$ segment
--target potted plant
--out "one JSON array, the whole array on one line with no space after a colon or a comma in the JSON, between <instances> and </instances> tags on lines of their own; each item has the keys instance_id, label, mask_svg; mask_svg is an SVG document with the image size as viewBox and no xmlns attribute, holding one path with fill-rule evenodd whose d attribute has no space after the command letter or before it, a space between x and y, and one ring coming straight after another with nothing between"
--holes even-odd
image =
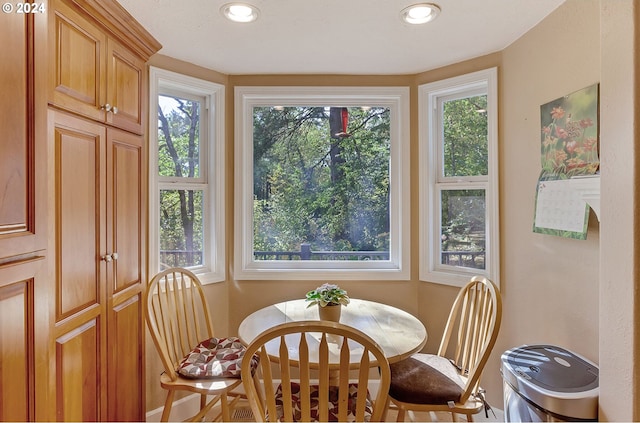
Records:
<instances>
[{"instance_id":1,"label":"potted plant","mask_svg":"<svg viewBox=\"0 0 640 423\"><path fill-rule=\"evenodd\" d=\"M341 312L341 305L348 305L350 301L347 291L341 289L338 285L326 283L306 293L306 299L309 303L308 307L316 305L318 306L319 315L321 320L339 321Z\"/></svg>"}]
</instances>

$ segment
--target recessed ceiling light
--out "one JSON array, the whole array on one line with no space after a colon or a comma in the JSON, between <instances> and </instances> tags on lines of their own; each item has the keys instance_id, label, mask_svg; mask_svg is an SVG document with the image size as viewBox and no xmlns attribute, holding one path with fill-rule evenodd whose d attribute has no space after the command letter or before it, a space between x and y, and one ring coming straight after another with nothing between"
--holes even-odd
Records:
<instances>
[{"instance_id":1,"label":"recessed ceiling light","mask_svg":"<svg viewBox=\"0 0 640 423\"><path fill-rule=\"evenodd\" d=\"M433 20L437 17L440 12L440 8L436 4L428 3L421 3L419 4L415 4L407 7L401 11L401 16L404 21L411 24L421 24L429 22Z\"/></svg>"},{"instance_id":2,"label":"recessed ceiling light","mask_svg":"<svg viewBox=\"0 0 640 423\"><path fill-rule=\"evenodd\" d=\"M258 16L258 10L256 7L246 3L237 3L228 3L222 6L220 10L221 10L222 14L230 20L235 22L246 23L252 22L256 20Z\"/></svg>"}]
</instances>

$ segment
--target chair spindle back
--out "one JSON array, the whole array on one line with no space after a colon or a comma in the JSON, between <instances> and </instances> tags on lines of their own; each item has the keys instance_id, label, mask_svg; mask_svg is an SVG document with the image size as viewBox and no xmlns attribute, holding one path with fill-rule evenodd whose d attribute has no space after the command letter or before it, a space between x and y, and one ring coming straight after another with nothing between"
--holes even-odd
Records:
<instances>
[{"instance_id":1,"label":"chair spindle back","mask_svg":"<svg viewBox=\"0 0 640 423\"><path fill-rule=\"evenodd\" d=\"M155 276L149 284L147 294L147 320L153 340L160 353L165 371L173 381L177 379L176 364L199 343L214 336L212 323L201 283L195 274L185 269L171 268L163 271Z\"/></svg>"},{"instance_id":2,"label":"chair spindle back","mask_svg":"<svg viewBox=\"0 0 640 423\"><path fill-rule=\"evenodd\" d=\"M440 356L446 357L450 347L455 347L451 359L454 365L461 369L467 378L466 388L460 402L465 402L478 388L482 371L496 341L501 321L502 307L501 297L494 283L486 278L475 276L470 281L459 293L452 307L438 352ZM453 337L456 345L450 346Z\"/></svg>"}]
</instances>

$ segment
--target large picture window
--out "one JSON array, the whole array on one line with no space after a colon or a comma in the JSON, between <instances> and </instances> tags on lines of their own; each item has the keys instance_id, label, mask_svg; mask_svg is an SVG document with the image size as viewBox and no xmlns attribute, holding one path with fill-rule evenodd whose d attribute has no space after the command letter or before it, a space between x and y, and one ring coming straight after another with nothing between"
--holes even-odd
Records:
<instances>
[{"instance_id":1,"label":"large picture window","mask_svg":"<svg viewBox=\"0 0 640 423\"><path fill-rule=\"evenodd\" d=\"M236 141L238 210L236 266L240 270L238 278L288 277L305 279L360 278L394 279L407 277L407 251L403 259L403 246L407 239L406 231L408 204L406 101L407 89L387 88L258 88L238 87L236 91Z\"/></svg>"},{"instance_id":2,"label":"large picture window","mask_svg":"<svg viewBox=\"0 0 640 423\"><path fill-rule=\"evenodd\" d=\"M223 115L224 86L151 67L151 89L150 108L152 112L150 136L150 262L152 270L159 271L169 267L186 267L199 274L203 282L224 280L224 149Z\"/></svg>"},{"instance_id":3,"label":"large picture window","mask_svg":"<svg viewBox=\"0 0 640 423\"><path fill-rule=\"evenodd\" d=\"M499 284L497 121L497 78L495 68L459 77L419 86L420 200L423 211L420 221L420 241L421 253L426 260L421 261L420 275L422 280L461 286L468 281L470 275L483 274Z\"/></svg>"}]
</instances>

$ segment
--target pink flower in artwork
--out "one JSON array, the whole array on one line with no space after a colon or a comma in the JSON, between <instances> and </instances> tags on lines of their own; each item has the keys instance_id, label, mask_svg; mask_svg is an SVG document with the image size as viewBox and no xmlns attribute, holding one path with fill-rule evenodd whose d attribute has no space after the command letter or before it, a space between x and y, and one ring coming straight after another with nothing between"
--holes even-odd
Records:
<instances>
[{"instance_id":1,"label":"pink flower in artwork","mask_svg":"<svg viewBox=\"0 0 640 423\"><path fill-rule=\"evenodd\" d=\"M593 126L593 121L589 118L584 119L580 120L580 126L583 128L585 128Z\"/></svg>"},{"instance_id":2,"label":"pink flower in artwork","mask_svg":"<svg viewBox=\"0 0 640 423\"><path fill-rule=\"evenodd\" d=\"M566 139L568 136L568 134L566 130L562 128L558 127L556 127L556 136L561 139Z\"/></svg>"},{"instance_id":3,"label":"pink flower in artwork","mask_svg":"<svg viewBox=\"0 0 640 423\"><path fill-rule=\"evenodd\" d=\"M563 163L567 158L567 154L562 150L556 150L555 153L555 162L558 163Z\"/></svg>"},{"instance_id":4,"label":"pink flower in artwork","mask_svg":"<svg viewBox=\"0 0 640 423\"><path fill-rule=\"evenodd\" d=\"M561 107L554 107L551 112L551 115L552 119L557 120L562 118L563 117L564 117L565 112L563 108Z\"/></svg>"},{"instance_id":5,"label":"pink flower in artwork","mask_svg":"<svg viewBox=\"0 0 640 423\"><path fill-rule=\"evenodd\" d=\"M565 146L567 153L572 154L575 152L578 145L577 141L573 140L569 141L568 141Z\"/></svg>"},{"instance_id":6,"label":"pink flower in artwork","mask_svg":"<svg viewBox=\"0 0 640 423\"><path fill-rule=\"evenodd\" d=\"M584 149L587 151L593 151L596 146L597 142L596 138L592 137L588 137L590 138L586 138L583 143Z\"/></svg>"}]
</instances>

